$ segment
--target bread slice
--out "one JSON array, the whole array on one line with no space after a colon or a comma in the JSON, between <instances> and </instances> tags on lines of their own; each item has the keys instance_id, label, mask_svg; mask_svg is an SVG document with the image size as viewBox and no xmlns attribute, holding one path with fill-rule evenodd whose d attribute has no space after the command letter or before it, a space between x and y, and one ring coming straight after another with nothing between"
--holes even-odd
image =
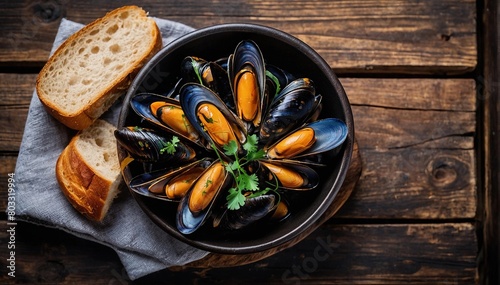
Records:
<instances>
[{"instance_id":1,"label":"bread slice","mask_svg":"<svg viewBox=\"0 0 500 285\"><path fill-rule=\"evenodd\" d=\"M102 115L129 86L133 78L143 65L161 48L162 40L160 32L154 20L147 16L146 12L137 6L125 6L110 12L103 17L89 24L68 38L55 52L49 59L39 74L36 83L36 88L39 98L48 111L57 119L70 128L80 130L86 128L96 119Z\"/></svg>"},{"instance_id":2,"label":"bread slice","mask_svg":"<svg viewBox=\"0 0 500 285\"><path fill-rule=\"evenodd\" d=\"M115 129L113 125L103 120L98 119L88 128L75 135L59 157L56 166L56 176L62 191L74 208L91 220L100 221L104 218L115 196L118 194L122 180L116 145L116 140L113 133Z\"/></svg>"}]
</instances>

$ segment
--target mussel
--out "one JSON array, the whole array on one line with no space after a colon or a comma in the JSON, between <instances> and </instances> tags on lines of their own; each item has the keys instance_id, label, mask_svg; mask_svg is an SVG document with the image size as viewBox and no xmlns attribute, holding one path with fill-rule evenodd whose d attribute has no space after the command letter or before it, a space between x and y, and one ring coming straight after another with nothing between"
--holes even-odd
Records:
<instances>
[{"instance_id":1,"label":"mussel","mask_svg":"<svg viewBox=\"0 0 500 285\"><path fill-rule=\"evenodd\" d=\"M212 161L206 159L202 159L176 168L167 168L161 169L151 172L146 172L132 178L129 184L130 189L139 194L144 196L161 200L172 201L179 201L184 196L191 185L203 171Z\"/></svg>"},{"instance_id":2,"label":"mussel","mask_svg":"<svg viewBox=\"0 0 500 285\"><path fill-rule=\"evenodd\" d=\"M274 65L266 64L266 88L267 96L266 94L267 99L272 101L273 98L286 86L296 78L293 75L282 69ZM271 102L268 100L267 105Z\"/></svg>"},{"instance_id":3,"label":"mussel","mask_svg":"<svg viewBox=\"0 0 500 285\"><path fill-rule=\"evenodd\" d=\"M264 169L268 169L277 180L280 188L290 190L311 190L315 188L319 183L319 176L317 172L309 166L291 161L264 161L260 161L260 162Z\"/></svg>"},{"instance_id":4,"label":"mussel","mask_svg":"<svg viewBox=\"0 0 500 285\"><path fill-rule=\"evenodd\" d=\"M227 210L227 209L214 219L213 224L214 227L220 227L225 229L236 230L247 226L266 217L271 212L277 208L277 201L274 194L267 194L259 196L247 198L245 204L237 210Z\"/></svg>"},{"instance_id":5,"label":"mussel","mask_svg":"<svg viewBox=\"0 0 500 285\"><path fill-rule=\"evenodd\" d=\"M197 132L186 118L179 101L177 100L160 95L151 93L140 93L133 97L130 102L132 109L141 117L148 122L168 132L184 138L184 141L194 143L200 146L204 146L204 143Z\"/></svg>"},{"instance_id":6,"label":"mussel","mask_svg":"<svg viewBox=\"0 0 500 285\"><path fill-rule=\"evenodd\" d=\"M316 138L314 129L309 127L305 127L298 130L287 136L278 142L272 147L267 152L268 157L275 159L291 158L307 150L316 142Z\"/></svg>"},{"instance_id":7,"label":"mussel","mask_svg":"<svg viewBox=\"0 0 500 285\"><path fill-rule=\"evenodd\" d=\"M167 133L160 134L152 129L130 126L115 130L114 134L119 144L129 152L132 157L138 161L147 162L168 161L183 162L192 161L196 156L195 150L182 142L177 142L175 148L172 152L169 152L167 147L174 139L174 135Z\"/></svg>"},{"instance_id":8,"label":"mussel","mask_svg":"<svg viewBox=\"0 0 500 285\"><path fill-rule=\"evenodd\" d=\"M220 99L217 95L207 88L202 85L192 83L183 85L180 94L180 102L182 107L185 112L186 117L191 124L207 141L212 143L223 153L222 147L227 144L232 140L241 145L246 141L246 129L242 121L231 112Z\"/></svg>"},{"instance_id":9,"label":"mussel","mask_svg":"<svg viewBox=\"0 0 500 285\"><path fill-rule=\"evenodd\" d=\"M259 135L262 142L268 145L281 138L308 120L315 111L321 100L320 95L316 96L315 91L310 80L298 79L293 81L282 90L275 98L270 105L264 118L260 130Z\"/></svg>"},{"instance_id":10,"label":"mussel","mask_svg":"<svg viewBox=\"0 0 500 285\"><path fill-rule=\"evenodd\" d=\"M197 180L192 184L187 194L183 197L178 206L176 224L179 231L184 234L189 234L195 231L204 223L217 199L221 196L220 193L232 183L231 176L229 176L222 161L217 160L204 170Z\"/></svg>"},{"instance_id":11,"label":"mussel","mask_svg":"<svg viewBox=\"0 0 500 285\"><path fill-rule=\"evenodd\" d=\"M283 200L282 200L280 201L279 201L276 207L270 218L271 220L278 221L282 220L288 217L290 213L290 211L289 206L287 202Z\"/></svg>"},{"instance_id":12,"label":"mussel","mask_svg":"<svg viewBox=\"0 0 500 285\"><path fill-rule=\"evenodd\" d=\"M265 83L266 79L265 72L265 65L263 56L258 46L251 40L240 42L235 49L234 53L228 57L228 73L234 97L236 111L239 118L248 124L248 129L250 130L259 126L261 122L262 111L266 102L265 95Z\"/></svg>"},{"instance_id":13,"label":"mussel","mask_svg":"<svg viewBox=\"0 0 500 285\"><path fill-rule=\"evenodd\" d=\"M294 159L323 153L334 149L343 143L347 137L347 125L341 120L334 118L325 118L327 119L318 120L305 125L286 136L267 149L267 156L272 159Z\"/></svg>"},{"instance_id":14,"label":"mussel","mask_svg":"<svg viewBox=\"0 0 500 285\"><path fill-rule=\"evenodd\" d=\"M163 189L166 196L171 199L179 199L185 196L185 195L191 186L194 182L201 174L204 170L204 168L200 166L196 166L172 178L169 182L164 185Z\"/></svg>"},{"instance_id":15,"label":"mussel","mask_svg":"<svg viewBox=\"0 0 500 285\"><path fill-rule=\"evenodd\" d=\"M271 102L270 105L271 106L277 102L282 99L282 97L292 92L296 92L300 90L306 91L312 94L316 94L316 90L314 84L312 80L308 78L297 78L281 88L283 89L277 94L276 95Z\"/></svg>"},{"instance_id":16,"label":"mussel","mask_svg":"<svg viewBox=\"0 0 500 285\"><path fill-rule=\"evenodd\" d=\"M234 111L234 101L227 71L216 62L210 61L194 56L186 56L181 63L181 73L186 82L197 83L201 84L207 87L217 94L227 107Z\"/></svg>"}]
</instances>

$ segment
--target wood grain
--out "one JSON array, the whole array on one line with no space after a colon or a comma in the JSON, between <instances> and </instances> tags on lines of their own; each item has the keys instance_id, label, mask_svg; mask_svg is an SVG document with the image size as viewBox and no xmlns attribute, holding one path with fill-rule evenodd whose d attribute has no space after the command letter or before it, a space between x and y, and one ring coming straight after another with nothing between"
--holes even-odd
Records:
<instances>
[{"instance_id":1,"label":"wood grain","mask_svg":"<svg viewBox=\"0 0 500 285\"><path fill-rule=\"evenodd\" d=\"M499 87L500 65L500 6L497 0L488 0L483 2L485 6L482 15L484 30L484 43L482 51L484 58L484 79L481 83L483 84L481 107L479 115L481 120L479 124L485 134L479 138L478 147L479 153L485 153L480 158L480 171L482 184L484 191L479 192L478 220L480 220L478 231L482 237L482 246L479 251L478 258L478 267L481 284L492 285L500 283L500 186L500 140L498 136L500 129L500 91Z\"/></svg>"},{"instance_id":2,"label":"wood grain","mask_svg":"<svg viewBox=\"0 0 500 285\"><path fill-rule=\"evenodd\" d=\"M473 150L455 150L406 148L394 150L360 150L363 166L363 171L358 184L353 194L337 216L344 218L408 219L452 219L475 218L477 206L476 180L477 182L475 154Z\"/></svg>"},{"instance_id":3,"label":"wood grain","mask_svg":"<svg viewBox=\"0 0 500 285\"><path fill-rule=\"evenodd\" d=\"M8 198L8 184L9 174L15 173L15 168L17 156L13 155L0 155L0 181L1 185L0 192L0 208L3 213L7 208ZM15 174L14 175L14 179L16 179Z\"/></svg>"},{"instance_id":4,"label":"wood grain","mask_svg":"<svg viewBox=\"0 0 500 285\"><path fill-rule=\"evenodd\" d=\"M378 73L461 73L472 71L477 65L476 26L475 21L476 13L475 0L421 1L417 0L377 1L315 1L307 3L307 10L302 1L193 1L168 0L164 1L149 1L141 5L153 16L180 22L198 28L217 24L241 22L261 24L283 30L301 39L318 51L337 72ZM12 1L2 0L0 5L5 21L0 27L0 41L7 44L0 46L0 64L19 63L39 67L46 61L61 18L65 17L69 20L86 23L104 15L104 11L108 11L123 5L138 3L134 1L109 2L105 1Z\"/></svg>"},{"instance_id":5,"label":"wood grain","mask_svg":"<svg viewBox=\"0 0 500 285\"><path fill-rule=\"evenodd\" d=\"M366 79L340 78L353 107L356 133L361 149L367 148L378 149L393 149L409 147L418 148L443 148L472 149L474 145L474 136L476 125L476 97L475 82L470 79L451 79L447 80L427 79Z\"/></svg>"},{"instance_id":6,"label":"wood grain","mask_svg":"<svg viewBox=\"0 0 500 285\"><path fill-rule=\"evenodd\" d=\"M477 244L474 225L466 223L422 224L333 224L329 223L319 228L292 249L288 249L255 263L231 268L180 268L166 269L135 281L134 284L392 284L474 284L476 277L476 258ZM131 284L115 253L107 247L77 238L69 234L59 231L20 222L16 229L17 238L16 242L17 278L9 278L4 275L0 276L0 283L5 284L14 284L18 282L25 284L43 283L48 284L84 284L91 280L92 284ZM3 222L0 227L0 242L6 244L8 237ZM1 258L0 265L5 268L6 260ZM1 247L0 252L4 255L5 247Z\"/></svg>"},{"instance_id":7,"label":"wood grain","mask_svg":"<svg viewBox=\"0 0 500 285\"><path fill-rule=\"evenodd\" d=\"M349 98L351 104L358 106L365 106L411 110L440 111L475 112L477 108L476 105L476 82L472 79L444 79L424 78L420 79L404 78L357 78L341 77L340 80Z\"/></svg>"},{"instance_id":8,"label":"wood grain","mask_svg":"<svg viewBox=\"0 0 500 285\"><path fill-rule=\"evenodd\" d=\"M0 132L0 151L14 152L18 151L25 125L29 106L35 86L36 74L30 74L0 73L0 82L2 83L0 87L0 92L2 100L0 100L0 128L3 132Z\"/></svg>"},{"instance_id":9,"label":"wood grain","mask_svg":"<svg viewBox=\"0 0 500 285\"><path fill-rule=\"evenodd\" d=\"M352 218L369 217L384 219L388 218L433 219L474 218L477 210L477 194L476 153L474 149L476 130L476 98L475 81L468 79L368 79L340 78L353 107L356 134L364 167L360 181L346 207L340 211L339 216Z\"/></svg>"}]
</instances>

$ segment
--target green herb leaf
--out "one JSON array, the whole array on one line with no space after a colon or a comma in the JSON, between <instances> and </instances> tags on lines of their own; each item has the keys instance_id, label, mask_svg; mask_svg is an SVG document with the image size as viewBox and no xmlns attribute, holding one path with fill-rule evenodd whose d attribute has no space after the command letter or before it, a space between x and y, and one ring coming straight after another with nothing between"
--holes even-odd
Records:
<instances>
[{"instance_id":1,"label":"green herb leaf","mask_svg":"<svg viewBox=\"0 0 500 285\"><path fill-rule=\"evenodd\" d=\"M243 148L249 153L255 152L257 149L258 139L256 135L254 134L249 136L248 136L246 141L244 145L243 143Z\"/></svg>"},{"instance_id":2,"label":"green herb leaf","mask_svg":"<svg viewBox=\"0 0 500 285\"><path fill-rule=\"evenodd\" d=\"M227 206L229 210L237 210L242 206L245 204L245 196L239 191L235 188L231 188L227 197L226 196L227 202L228 200Z\"/></svg>"},{"instance_id":3,"label":"green herb leaf","mask_svg":"<svg viewBox=\"0 0 500 285\"><path fill-rule=\"evenodd\" d=\"M199 72L199 69L197 68L197 64L195 60L193 59L192 58L191 64L198 80L200 84L203 84L202 78Z\"/></svg>"},{"instance_id":4,"label":"green herb leaf","mask_svg":"<svg viewBox=\"0 0 500 285\"><path fill-rule=\"evenodd\" d=\"M247 197L248 198L252 198L267 194L267 192L268 192L274 189L272 189L268 187L265 188L265 189L253 192L252 194Z\"/></svg>"},{"instance_id":5,"label":"green herb leaf","mask_svg":"<svg viewBox=\"0 0 500 285\"><path fill-rule=\"evenodd\" d=\"M164 147L160 150L160 154L162 154L165 152L167 152L169 154L174 154L176 150L177 145L180 140L179 139L177 136L173 136L170 142L168 142L164 143Z\"/></svg>"},{"instance_id":6,"label":"green herb leaf","mask_svg":"<svg viewBox=\"0 0 500 285\"><path fill-rule=\"evenodd\" d=\"M261 149L258 149L258 137L255 135L249 135L242 147L247 151L246 156L240 159L238 156L238 146L237 142L233 140L223 146L224 153L228 156L234 157L234 160L229 162L224 162L226 171L232 175L235 183L234 187L230 189L226 198L227 202L227 208L230 210L236 210L245 204L246 197L244 196L250 192L254 192L248 196L251 197L256 197L264 194L272 190L269 186L262 190L259 187L259 181L257 175L253 173L249 175L246 171L245 166L248 162L264 158L265 156L265 151ZM221 161L223 161L216 146L212 144L212 147ZM277 181L276 185L272 185L277 189Z\"/></svg>"},{"instance_id":7,"label":"green herb leaf","mask_svg":"<svg viewBox=\"0 0 500 285\"><path fill-rule=\"evenodd\" d=\"M258 184L258 179L256 175L257 174L253 174L249 175L245 173L240 173L240 174L237 179L238 183L239 181L238 185L244 190L246 190L255 191L259 189Z\"/></svg>"},{"instance_id":8,"label":"green herb leaf","mask_svg":"<svg viewBox=\"0 0 500 285\"><path fill-rule=\"evenodd\" d=\"M276 85L277 86L276 91L275 95L274 93L273 96L273 97L278 94L281 89L281 88L278 78L273 74L267 70L266 69L265 75L266 73L266 76L270 78Z\"/></svg>"},{"instance_id":9,"label":"green herb leaf","mask_svg":"<svg viewBox=\"0 0 500 285\"><path fill-rule=\"evenodd\" d=\"M233 171L240 169L241 166L240 165L239 161L232 161L234 162L228 163L228 167Z\"/></svg>"},{"instance_id":10,"label":"green herb leaf","mask_svg":"<svg viewBox=\"0 0 500 285\"><path fill-rule=\"evenodd\" d=\"M252 161L264 158L266 153L264 150L261 149L256 152L248 152L246 156L247 160Z\"/></svg>"},{"instance_id":11,"label":"green herb leaf","mask_svg":"<svg viewBox=\"0 0 500 285\"><path fill-rule=\"evenodd\" d=\"M233 155L233 156L237 154L238 150L238 146L236 142L237 141L232 140L228 142L230 143L224 145L223 148L225 152L225 154L230 156Z\"/></svg>"}]
</instances>

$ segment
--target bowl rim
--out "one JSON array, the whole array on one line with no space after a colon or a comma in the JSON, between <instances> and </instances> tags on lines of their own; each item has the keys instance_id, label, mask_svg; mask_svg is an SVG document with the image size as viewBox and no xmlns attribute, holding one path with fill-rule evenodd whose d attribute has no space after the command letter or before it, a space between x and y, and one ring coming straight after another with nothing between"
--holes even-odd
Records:
<instances>
[{"instance_id":1,"label":"bowl rim","mask_svg":"<svg viewBox=\"0 0 500 285\"><path fill-rule=\"evenodd\" d=\"M124 98L124 102L129 102L131 97L136 94L139 86L150 71L155 66L173 51L199 38L221 33L238 32L254 33L265 36L272 37L293 47L303 54L317 66L333 86L338 96L348 130L348 136L342 147L342 154L338 173L325 198L313 212L296 227L278 238L266 242L253 245L246 245L226 247L212 244L208 242L194 240L172 228L171 226L149 210L142 198L128 187L130 192L140 207L152 221L168 234L183 242L200 249L215 253L230 254L244 254L260 252L274 248L287 242L298 236L317 221L331 205L344 182L351 160L354 142L354 122L350 104L344 89L336 75L327 62L311 47L299 39L283 31L270 27L258 24L242 23L230 23L210 26L192 31L178 38L167 44L146 63L139 71L133 80ZM129 108L122 107L119 117L118 126L124 126L128 114Z\"/></svg>"}]
</instances>

